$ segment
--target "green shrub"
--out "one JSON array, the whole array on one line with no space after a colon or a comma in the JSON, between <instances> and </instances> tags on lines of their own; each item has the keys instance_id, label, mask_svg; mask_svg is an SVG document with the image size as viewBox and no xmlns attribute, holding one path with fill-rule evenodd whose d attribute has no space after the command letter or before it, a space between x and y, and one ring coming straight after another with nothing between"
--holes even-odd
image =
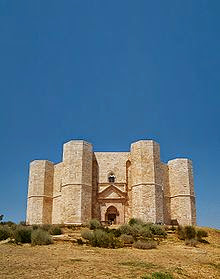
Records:
<instances>
[{"instance_id":1,"label":"green shrub","mask_svg":"<svg viewBox=\"0 0 220 279\"><path fill-rule=\"evenodd\" d=\"M165 272L166 273L160 272L153 272L152 274L148 276L149 275L145 275L140 278L144 279L171 279L175 278L169 273Z\"/></svg>"},{"instance_id":2,"label":"green shrub","mask_svg":"<svg viewBox=\"0 0 220 279\"><path fill-rule=\"evenodd\" d=\"M15 242L18 243L31 243L31 238L32 228L20 225L18 225L15 230L13 234L14 236Z\"/></svg>"},{"instance_id":3,"label":"green shrub","mask_svg":"<svg viewBox=\"0 0 220 279\"><path fill-rule=\"evenodd\" d=\"M149 227L149 228L153 235L161 236L165 237L167 234L163 226L154 224L150 224Z\"/></svg>"},{"instance_id":4,"label":"green shrub","mask_svg":"<svg viewBox=\"0 0 220 279\"><path fill-rule=\"evenodd\" d=\"M199 242L195 239L186 239L185 242L186 245L192 247L196 247L198 243Z\"/></svg>"},{"instance_id":5,"label":"green shrub","mask_svg":"<svg viewBox=\"0 0 220 279\"><path fill-rule=\"evenodd\" d=\"M101 228L102 226L99 220L95 219L91 219L93 220L90 220L88 226L89 224L89 229L93 230Z\"/></svg>"},{"instance_id":6,"label":"green shrub","mask_svg":"<svg viewBox=\"0 0 220 279\"><path fill-rule=\"evenodd\" d=\"M116 248L120 248L124 246L124 245L123 241L119 238L115 237L111 232L108 236L109 238L109 243L108 247L111 248L115 249Z\"/></svg>"},{"instance_id":7,"label":"green shrub","mask_svg":"<svg viewBox=\"0 0 220 279\"><path fill-rule=\"evenodd\" d=\"M101 247L105 248L109 247L109 237L108 233L100 229L93 231L93 236L91 240L90 241L92 246L97 247Z\"/></svg>"},{"instance_id":8,"label":"green shrub","mask_svg":"<svg viewBox=\"0 0 220 279\"><path fill-rule=\"evenodd\" d=\"M10 237L12 233L10 228L6 225L0 225L0 241L3 240L4 240Z\"/></svg>"},{"instance_id":9,"label":"green shrub","mask_svg":"<svg viewBox=\"0 0 220 279\"><path fill-rule=\"evenodd\" d=\"M186 238L184 227L180 226L178 226L176 231L177 235L180 240L185 240Z\"/></svg>"},{"instance_id":10,"label":"green shrub","mask_svg":"<svg viewBox=\"0 0 220 279\"><path fill-rule=\"evenodd\" d=\"M192 226L188 226L190 225L184 227L185 235L186 239L194 239L196 236L196 231L194 227Z\"/></svg>"},{"instance_id":11,"label":"green shrub","mask_svg":"<svg viewBox=\"0 0 220 279\"><path fill-rule=\"evenodd\" d=\"M32 229L35 230L39 229L41 226L39 225L34 224L33 226L32 224Z\"/></svg>"},{"instance_id":12,"label":"green shrub","mask_svg":"<svg viewBox=\"0 0 220 279\"><path fill-rule=\"evenodd\" d=\"M84 229L83 231L82 229L81 236L85 239L91 241L93 237L93 231L91 231L88 229Z\"/></svg>"},{"instance_id":13,"label":"green shrub","mask_svg":"<svg viewBox=\"0 0 220 279\"><path fill-rule=\"evenodd\" d=\"M45 224L41 225L38 227L45 231L49 232L51 230L52 226L51 224Z\"/></svg>"},{"instance_id":14,"label":"green shrub","mask_svg":"<svg viewBox=\"0 0 220 279\"><path fill-rule=\"evenodd\" d=\"M155 249L157 247L157 243L154 241L153 240L145 241L138 240L138 241L133 244L133 247L139 249Z\"/></svg>"},{"instance_id":15,"label":"green shrub","mask_svg":"<svg viewBox=\"0 0 220 279\"><path fill-rule=\"evenodd\" d=\"M120 226L119 229L121 233L121 234L132 235L134 237L136 237L138 235L139 231L139 226L137 225L130 226L129 224L124 224Z\"/></svg>"},{"instance_id":16,"label":"green shrub","mask_svg":"<svg viewBox=\"0 0 220 279\"><path fill-rule=\"evenodd\" d=\"M137 225L143 225L144 223L141 219L135 218L131 218L128 223L131 227L132 226L136 224Z\"/></svg>"},{"instance_id":17,"label":"green shrub","mask_svg":"<svg viewBox=\"0 0 220 279\"><path fill-rule=\"evenodd\" d=\"M36 229L38 230L33 230L31 234L31 243L34 245L47 245L53 243L53 242L52 238L48 232L42 229Z\"/></svg>"},{"instance_id":18,"label":"green shrub","mask_svg":"<svg viewBox=\"0 0 220 279\"><path fill-rule=\"evenodd\" d=\"M125 244L133 244L134 243L134 239L132 235L130 235L122 234L120 237L121 241Z\"/></svg>"},{"instance_id":19,"label":"green shrub","mask_svg":"<svg viewBox=\"0 0 220 279\"><path fill-rule=\"evenodd\" d=\"M51 227L49 231L49 234L54 235L61 235L62 233L62 229L59 227L61 226L55 225Z\"/></svg>"},{"instance_id":20,"label":"green shrub","mask_svg":"<svg viewBox=\"0 0 220 279\"><path fill-rule=\"evenodd\" d=\"M95 247L110 248L118 248L123 246L123 242L118 238L115 237L114 234L110 233L108 233L100 229L96 229L98 230L94 230L90 236L89 234L83 235L90 239L89 240L90 244Z\"/></svg>"},{"instance_id":21,"label":"green shrub","mask_svg":"<svg viewBox=\"0 0 220 279\"><path fill-rule=\"evenodd\" d=\"M120 229L111 229L111 233L116 237L120 237L121 233Z\"/></svg>"},{"instance_id":22,"label":"green shrub","mask_svg":"<svg viewBox=\"0 0 220 279\"><path fill-rule=\"evenodd\" d=\"M144 238L152 238L153 236L152 232L150 228L151 227L145 226L141 226L143 227L139 227L139 228L138 232L139 230L139 235L143 237Z\"/></svg>"},{"instance_id":23,"label":"green shrub","mask_svg":"<svg viewBox=\"0 0 220 279\"><path fill-rule=\"evenodd\" d=\"M208 242L204 240L201 238L205 237L208 237L208 233L204 230L202 229L198 229L196 232L197 240L200 242Z\"/></svg>"}]
</instances>

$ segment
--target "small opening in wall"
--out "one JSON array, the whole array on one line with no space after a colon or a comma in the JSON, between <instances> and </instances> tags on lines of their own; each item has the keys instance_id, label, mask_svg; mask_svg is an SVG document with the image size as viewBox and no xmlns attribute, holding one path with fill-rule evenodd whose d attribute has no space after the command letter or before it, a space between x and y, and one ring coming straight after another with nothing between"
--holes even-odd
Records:
<instances>
[{"instance_id":1,"label":"small opening in wall","mask_svg":"<svg viewBox=\"0 0 220 279\"><path fill-rule=\"evenodd\" d=\"M115 175L112 173L110 173L108 177L109 184L110 183L114 183L115 181Z\"/></svg>"}]
</instances>

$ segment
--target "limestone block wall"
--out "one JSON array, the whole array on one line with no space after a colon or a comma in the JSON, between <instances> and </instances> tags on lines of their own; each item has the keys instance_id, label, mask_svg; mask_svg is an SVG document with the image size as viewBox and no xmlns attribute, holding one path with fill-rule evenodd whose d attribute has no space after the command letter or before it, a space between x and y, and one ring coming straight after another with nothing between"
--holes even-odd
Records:
<instances>
[{"instance_id":1,"label":"limestone block wall","mask_svg":"<svg viewBox=\"0 0 220 279\"><path fill-rule=\"evenodd\" d=\"M175 159L168 162L169 172L170 197L171 219L177 219L180 224L185 225L195 225L196 223L195 197L194 190L193 179L192 162L188 159Z\"/></svg>"},{"instance_id":2,"label":"limestone block wall","mask_svg":"<svg viewBox=\"0 0 220 279\"><path fill-rule=\"evenodd\" d=\"M100 184L104 183L104 184L108 183L108 176L112 171L116 177L115 182L116 183L125 183L126 185L126 163L129 157L129 152L94 152L97 161L99 172L99 178L98 183ZM99 190L104 190L104 187ZM102 187L101 184L100 187ZM105 187L107 186L102 186Z\"/></svg>"},{"instance_id":3,"label":"limestone block wall","mask_svg":"<svg viewBox=\"0 0 220 279\"><path fill-rule=\"evenodd\" d=\"M61 197L62 181L63 173L64 163L62 162L55 165L54 166L54 172L53 191L53 203L52 220L52 224L60 224L62 223L61 216L61 211L62 195Z\"/></svg>"},{"instance_id":4,"label":"limestone block wall","mask_svg":"<svg viewBox=\"0 0 220 279\"><path fill-rule=\"evenodd\" d=\"M64 144L63 157L63 168L61 194L61 219L62 223L71 223L80 224L85 222L91 218L92 200L92 168L93 156L92 145L84 141L73 140Z\"/></svg>"},{"instance_id":5,"label":"limestone block wall","mask_svg":"<svg viewBox=\"0 0 220 279\"><path fill-rule=\"evenodd\" d=\"M163 194L163 209L164 223L166 224L170 224L171 220L170 205L170 195L169 178L169 168L167 164L161 163L162 178Z\"/></svg>"},{"instance_id":6,"label":"limestone block wall","mask_svg":"<svg viewBox=\"0 0 220 279\"><path fill-rule=\"evenodd\" d=\"M143 140L136 142L131 145L131 161L132 197L132 216L136 218L140 218L147 222L152 222L156 223L163 222L163 195L161 181L160 155L159 146L158 144L151 140Z\"/></svg>"},{"instance_id":7,"label":"limestone block wall","mask_svg":"<svg viewBox=\"0 0 220 279\"><path fill-rule=\"evenodd\" d=\"M36 160L30 163L29 178L28 196L27 203L27 221L26 219L27 224L37 224L52 223L52 208L53 180L54 166L51 162L44 160Z\"/></svg>"},{"instance_id":8,"label":"limestone block wall","mask_svg":"<svg viewBox=\"0 0 220 279\"><path fill-rule=\"evenodd\" d=\"M27 204L27 224L41 224L48 223L59 224L64 223L79 224L87 222L90 218L96 218L102 220L110 203L114 204L120 213L116 221L122 223L128 221L131 217L140 218L147 222L162 223L170 224L171 219L177 219L180 224L196 224L196 215L194 185L193 180L192 162L187 159L178 159L172 160L165 164L160 161L160 149L159 144L151 140L142 140L132 144L130 152L93 152L91 144L85 141L79 140L73 140L64 144L63 151L63 161L57 164L54 164L46 160L38 160L31 162L30 167L29 184ZM108 175L113 172L116 179L113 187L119 188L123 197L119 199L117 194L111 196L111 201L104 196L101 200L100 193L108 194L104 190L110 186L108 179Z\"/></svg>"}]
</instances>

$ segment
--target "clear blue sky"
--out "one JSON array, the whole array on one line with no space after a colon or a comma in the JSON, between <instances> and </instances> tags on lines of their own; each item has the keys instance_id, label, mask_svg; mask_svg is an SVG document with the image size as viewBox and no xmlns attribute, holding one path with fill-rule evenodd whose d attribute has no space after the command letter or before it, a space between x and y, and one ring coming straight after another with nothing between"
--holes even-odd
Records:
<instances>
[{"instance_id":1,"label":"clear blue sky","mask_svg":"<svg viewBox=\"0 0 220 279\"><path fill-rule=\"evenodd\" d=\"M154 139L161 144L161 159L166 162L174 157L187 157L193 160L197 201L198 225L220 227L219 203L220 199L220 39L220 0L150 1L125 1L37 0L0 0L0 92L1 96L0 109L0 176L1 180L0 211L7 220L20 221L25 219L28 171L29 160L38 159L48 159L54 162L61 161L62 143L72 139L84 139L94 144L95 151L127 151L131 142L141 139Z\"/></svg>"}]
</instances>

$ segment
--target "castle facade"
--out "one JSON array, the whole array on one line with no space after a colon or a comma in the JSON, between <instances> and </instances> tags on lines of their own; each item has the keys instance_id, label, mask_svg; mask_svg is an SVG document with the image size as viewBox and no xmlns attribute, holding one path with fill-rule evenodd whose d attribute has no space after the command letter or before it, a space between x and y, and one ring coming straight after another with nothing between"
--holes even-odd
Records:
<instances>
[{"instance_id":1,"label":"castle facade","mask_svg":"<svg viewBox=\"0 0 220 279\"><path fill-rule=\"evenodd\" d=\"M196 217L195 198L193 180L192 163L189 159L181 158L171 160L166 164L160 161L160 145L152 140L142 140L132 143L129 152L94 152L91 144L82 140L71 140L63 145L63 161L56 164L46 160L35 160L30 163L30 170L27 203L27 224L82 224L93 218L106 223L123 224L133 217L141 219L146 222L169 224L176 222L182 225L196 225Z\"/></svg>"}]
</instances>

